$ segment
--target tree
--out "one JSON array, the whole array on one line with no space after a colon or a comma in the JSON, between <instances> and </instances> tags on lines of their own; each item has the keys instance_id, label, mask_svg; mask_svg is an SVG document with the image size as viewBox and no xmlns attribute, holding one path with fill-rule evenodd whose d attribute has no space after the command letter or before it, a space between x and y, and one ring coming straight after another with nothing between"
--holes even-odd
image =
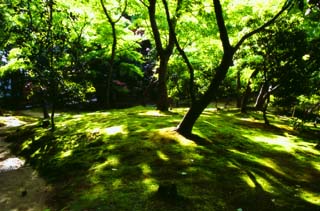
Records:
<instances>
[{"instance_id":1,"label":"tree","mask_svg":"<svg viewBox=\"0 0 320 211\"><path fill-rule=\"evenodd\" d=\"M104 0L100 0L104 13L112 29L112 49L111 56L109 62L109 66L110 66L107 79L106 100L106 104L107 108L110 108L110 100L111 96L110 95L112 82L112 78L114 66L115 58L116 54L117 42L117 38L116 25L120 20L123 16L126 11L127 4L127 0L124 1L124 6L118 18L117 19L113 19L113 18L106 7L104 3ZM120 6L120 1L119 4Z\"/></svg>"},{"instance_id":2,"label":"tree","mask_svg":"<svg viewBox=\"0 0 320 211\"><path fill-rule=\"evenodd\" d=\"M181 122L177 128L177 132L185 136L191 135L192 130L193 126L198 118L202 112L209 104L214 97L221 83L225 78L230 66L232 65L233 56L243 43L246 40L255 34L258 33L268 26L274 23L278 18L281 15L288 9L293 6L293 1L285 1L285 2L281 10L271 19L258 28L246 34L233 46L230 43L229 37L226 25L224 20L222 7L219 0L213 0L215 15L220 34L220 39L222 43L223 49L223 55L221 61L219 65L216 69L215 75L211 81L209 87L202 97L193 104L186 114Z\"/></svg>"},{"instance_id":3,"label":"tree","mask_svg":"<svg viewBox=\"0 0 320 211\"><path fill-rule=\"evenodd\" d=\"M167 79L167 75L168 63L173 51L175 44L174 38L172 32L171 34L169 29L167 45L163 45L163 41L161 38L161 33L158 25L156 16L157 2L156 0L149 0L148 3L141 1L145 7L147 7L148 11L150 24L152 31L159 60L159 67L157 68L158 78L158 94L159 94L157 102L157 109L163 111L167 111L169 107L168 99L167 82L166 84ZM175 30L177 19L177 15L181 6L182 1L178 1L176 7L176 14L170 19L167 15L168 21L172 26L171 30ZM162 1L166 5L167 1Z\"/></svg>"}]
</instances>

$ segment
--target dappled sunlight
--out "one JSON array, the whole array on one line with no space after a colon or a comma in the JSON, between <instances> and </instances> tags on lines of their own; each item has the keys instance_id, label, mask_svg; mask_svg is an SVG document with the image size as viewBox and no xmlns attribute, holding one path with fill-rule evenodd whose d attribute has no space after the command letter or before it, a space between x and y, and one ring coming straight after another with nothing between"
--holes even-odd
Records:
<instances>
[{"instance_id":1,"label":"dappled sunlight","mask_svg":"<svg viewBox=\"0 0 320 211\"><path fill-rule=\"evenodd\" d=\"M250 177L246 174L242 174L240 177L249 187L254 188L257 186L255 184Z\"/></svg>"},{"instance_id":2,"label":"dappled sunlight","mask_svg":"<svg viewBox=\"0 0 320 211\"><path fill-rule=\"evenodd\" d=\"M0 122L4 123L6 127L16 127L26 124L26 122L24 121L22 121L15 117L11 117L10 115L10 117L0 116Z\"/></svg>"},{"instance_id":3,"label":"dappled sunlight","mask_svg":"<svg viewBox=\"0 0 320 211\"><path fill-rule=\"evenodd\" d=\"M41 148L38 149L29 157L34 158L35 158L39 156L41 156L42 152L41 153Z\"/></svg>"},{"instance_id":4,"label":"dappled sunlight","mask_svg":"<svg viewBox=\"0 0 320 211\"><path fill-rule=\"evenodd\" d=\"M97 117L102 115L103 116L107 116L111 114L111 112L101 112L97 111L97 112L86 113L85 116L97 116Z\"/></svg>"},{"instance_id":5,"label":"dappled sunlight","mask_svg":"<svg viewBox=\"0 0 320 211\"><path fill-rule=\"evenodd\" d=\"M297 195L302 199L306 201L315 205L316 205L320 206L320 193L316 193L305 190L300 190L298 194ZM316 184L314 185L318 185L320 184Z\"/></svg>"},{"instance_id":6,"label":"dappled sunlight","mask_svg":"<svg viewBox=\"0 0 320 211\"><path fill-rule=\"evenodd\" d=\"M75 120L78 120L83 118L85 115L83 114L76 114L78 115L74 115L71 117Z\"/></svg>"},{"instance_id":7,"label":"dappled sunlight","mask_svg":"<svg viewBox=\"0 0 320 211\"><path fill-rule=\"evenodd\" d=\"M98 127L91 129L89 129L86 131L92 134L95 135L105 134L110 136L118 134L127 134L127 131L123 125L117 125L119 126L114 126L106 128L98 128Z\"/></svg>"},{"instance_id":8,"label":"dappled sunlight","mask_svg":"<svg viewBox=\"0 0 320 211\"><path fill-rule=\"evenodd\" d=\"M139 166L142 171L143 175L147 176L148 175L152 173L152 170L150 166L144 163L142 164L139 165Z\"/></svg>"},{"instance_id":9,"label":"dappled sunlight","mask_svg":"<svg viewBox=\"0 0 320 211\"><path fill-rule=\"evenodd\" d=\"M175 131L174 132L174 128L163 128L165 129L161 129L157 132L159 136L167 140L173 140L180 144L180 145L185 146L195 147L198 145L193 141L191 140L186 138Z\"/></svg>"},{"instance_id":10,"label":"dappled sunlight","mask_svg":"<svg viewBox=\"0 0 320 211\"><path fill-rule=\"evenodd\" d=\"M53 133L48 133L48 129L36 128L24 135L17 134L13 141L22 135L26 137L19 146L20 153L27 156L27 162L31 163L50 179L62 186L61 197L68 199L68 195L73 191L69 209L76 210L83 207L94 210L114 209L113 205L117 206L118 210L126 210L128 203L134 208L141 208L140 204L148 204L147 210L158 210L157 192L160 184L170 180L177 185L177 191L183 202L197 205L193 210L235 210L240 207L244 210L259 210L249 201L259 199L262 205L257 205L258 209L269 203L279 208L286 208L292 204L308 208L313 205L318 205L318 188L313 188L312 183L317 184L320 167L318 160L320 153L315 147L315 143L283 127L266 127L258 117L240 121L238 113L221 111L217 112L215 108L208 109L195 126L192 135L187 138L177 133L175 127L182 118L181 113L188 110L184 108L173 109L175 113L163 113L146 108L140 107L127 109L71 115L65 114L57 118L57 130ZM212 206L213 200L217 200L217 205ZM168 206L165 202L160 206Z\"/></svg>"},{"instance_id":11,"label":"dappled sunlight","mask_svg":"<svg viewBox=\"0 0 320 211\"><path fill-rule=\"evenodd\" d=\"M288 131L293 132L294 131L292 127L289 125L283 125L275 123L273 125L276 127L285 131ZM287 133L283 133L288 136L290 134Z\"/></svg>"},{"instance_id":12,"label":"dappled sunlight","mask_svg":"<svg viewBox=\"0 0 320 211\"><path fill-rule=\"evenodd\" d=\"M120 164L120 160L118 156L114 155L109 155L111 156L108 156L106 161L93 166L91 169L92 170L95 172L101 172L105 170L105 168L109 167L116 167ZM116 170L115 168L113 169L110 170Z\"/></svg>"},{"instance_id":13,"label":"dappled sunlight","mask_svg":"<svg viewBox=\"0 0 320 211\"><path fill-rule=\"evenodd\" d=\"M293 160L291 161L285 161L286 164L283 167L281 164L283 161L276 157L272 158L268 157L261 157L261 155L257 156L251 153L247 152L248 153L241 152L235 149L231 149L227 150L229 151L243 158L240 158L257 164L259 164L254 166L264 167L265 171L269 172L269 170L273 170L269 173L272 173L282 177L290 180L294 180L302 182L307 182L312 180L312 176L307 172L302 171L296 172L292 175L292 169L290 169L291 164L296 166L297 167L302 165L298 163L299 162ZM228 166L231 167L239 168L239 167L229 163L228 162ZM264 155L268 156L268 154Z\"/></svg>"},{"instance_id":14,"label":"dappled sunlight","mask_svg":"<svg viewBox=\"0 0 320 211\"><path fill-rule=\"evenodd\" d=\"M162 117L171 116L169 115L164 113L158 110L148 110L150 111L145 111L138 114L138 115L143 116L149 116Z\"/></svg>"},{"instance_id":15,"label":"dappled sunlight","mask_svg":"<svg viewBox=\"0 0 320 211\"><path fill-rule=\"evenodd\" d=\"M118 178L119 179L114 179L114 181L112 182L112 186L115 190L116 189L120 188L123 184L122 180Z\"/></svg>"},{"instance_id":16,"label":"dappled sunlight","mask_svg":"<svg viewBox=\"0 0 320 211\"><path fill-rule=\"evenodd\" d=\"M156 180L152 178L147 178L143 179L142 183L144 184L145 188L145 192L149 193L156 192L159 186L158 185Z\"/></svg>"},{"instance_id":17,"label":"dappled sunlight","mask_svg":"<svg viewBox=\"0 0 320 211\"><path fill-rule=\"evenodd\" d=\"M296 143L289 138L287 137L275 135L272 135L272 137L268 136L258 135L255 134L247 135L244 134L243 136L255 142L258 142L263 144L267 144L274 149L277 150L289 152L294 152L294 148L296 147Z\"/></svg>"},{"instance_id":18,"label":"dappled sunlight","mask_svg":"<svg viewBox=\"0 0 320 211\"><path fill-rule=\"evenodd\" d=\"M160 159L166 161L170 160L169 159L169 157L161 151L159 150L157 150L157 154Z\"/></svg>"},{"instance_id":19,"label":"dappled sunlight","mask_svg":"<svg viewBox=\"0 0 320 211\"><path fill-rule=\"evenodd\" d=\"M240 155L244 158L253 162L259 163L259 165L266 167L271 169L277 173L284 176L288 176L287 174L283 172L281 167L276 164L272 159L268 158L261 158L248 153L244 153L234 149L230 149L229 151L236 154Z\"/></svg>"},{"instance_id":20,"label":"dappled sunlight","mask_svg":"<svg viewBox=\"0 0 320 211\"><path fill-rule=\"evenodd\" d=\"M26 141L22 143L21 148L21 150L25 150L29 148L33 141L32 139L30 139L26 140Z\"/></svg>"},{"instance_id":21,"label":"dappled sunlight","mask_svg":"<svg viewBox=\"0 0 320 211\"><path fill-rule=\"evenodd\" d=\"M60 158L62 159L68 157L72 155L73 151L74 150L68 150L66 151L62 151L59 157Z\"/></svg>"},{"instance_id":22,"label":"dappled sunlight","mask_svg":"<svg viewBox=\"0 0 320 211\"><path fill-rule=\"evenodd\" d=\"M252 173L255 179L257 184L259 184L264 191L269 193L273 194L277 192L277 189L265 178L258 175L253 172Z\"/></svg>"},{"instance_id":23,"label":"dappled sunlight","mask_svg":"<svg viewBox=\"0 0 320 211\"><path fill-rule=\"evenodd\" d=\"M310 162L315 169L320 172L320 163L319 162L311 161Z\"/></svg>"},{"instance_id":24,"label":"dappled sunlight","mask_svg":"<svg viewBox=\"0 0 320 211\"><path fill-rule=\"evenodd\" d=\"M267 136L262 135L258 135L253 133L254 134L247 135L249 134L243 134L243 136L255 142L263 144L267 147L270 148L270 147L274 150L281 151L292 154L292 155L298 159L303 161L305 155L314 156L320 156L320 151L315 149L316 144L304 141L294 136L284 133L284 135L283 136L277 135L265 135ZM303 153L303 155L300 154Z\"/></svg>"}]
</instances>

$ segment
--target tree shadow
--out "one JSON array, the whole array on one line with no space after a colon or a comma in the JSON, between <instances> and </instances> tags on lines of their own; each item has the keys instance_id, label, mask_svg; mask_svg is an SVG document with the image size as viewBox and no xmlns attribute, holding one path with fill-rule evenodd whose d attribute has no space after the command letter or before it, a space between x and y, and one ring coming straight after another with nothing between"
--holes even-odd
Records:
<instances>
[{"instance_id":1,"label":"tree shadow","mask_svg":"<svg viewBox=\"0 0 320 211\"><path fill-rule=\"evenodd\" d=\"M182 115L169 115L157 116L146 114L147 110L132 110L114 111L82 114L77 116L62 116L57 119L58 130L53 133L42 129L21 130L8 139L15 143L13 147L16 153L25 157L56 190L50 202L54 210L175 210L236 210L240 208L247 210L319 210L319 206L311 203L303 194L308 193L320 194L320 190L315 184L319 183L319 171L312 163L318 160L312 153L309 163L301 158L307 158L307 152L302 151L300 157L262 142L257 142L247 136L247 130L253 131L255 124L241 124L223 112L219 117L207 117L197 126L198 133L182 140L173 130L159 133L159 129L166 127L174 127ZM175 184L177 191L177 196L172 199L164 198L158 195L159 186L165 183ZM287 132L277 128L269 128L260 127L252 136L264 134L268 138L272 138L272 134L280 135ZM110 128L121 128L121 130L108 134ZM209 125L204 121L215 122Z\"/></svg>"}]
</instances>

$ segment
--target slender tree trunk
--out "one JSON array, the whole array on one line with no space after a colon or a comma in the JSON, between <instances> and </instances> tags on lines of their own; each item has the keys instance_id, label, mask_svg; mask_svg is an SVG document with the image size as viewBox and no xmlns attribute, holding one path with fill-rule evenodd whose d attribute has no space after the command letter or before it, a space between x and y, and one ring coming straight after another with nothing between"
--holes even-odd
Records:
<instances>
[{"instance_id":1,"label":"slender tree trunk","mask_svg":"<svg viewBox=\"0 0 320 211\"><path fill-rule=\"evenodd\" d=\"M231 51L225 53L221 63L217 69L216 75L215 76L211 82L209 87L208 89L202 97L193 104L181 122L178 126L176 130L181 134L187 137L191 135L192 133L192 129L196 121L199 117L203 111L210 103L215 96L221 83L224 79L225 78L229 68L232 64L233 53L233 49L228 50Z\"/></svg>"},{"instance_id":2,"label":"slender tree trunk","mask_svg":"<svg viewBox=\"0 0 320 211\"><path fill-rule=\"evenodd\" d=\"M117 41L116 23L118 23L125 12L127 7L127 0L125 0L124 4L125 4L123 9L118 19L114 20L108 12L107 8L105 7L104 2L103 0L100 0L101 5L105 15L112 29L112 37L113 41L112 44L112 48L111 57L109 61L110 68L107 74L108 76L107 75L106 98L106 107L109 108L111 107L111 96L112 82L112 78L114 67L113 68L116 55Z\"/></svg>"},{"instance_id":3,"label":"slender tree trunk","mask_svg":"<svg viewBox=\"0 0 320 211\"><path fill-rule=\"evenodd\" d=\"M57 80L54 68L54 54L53 50L54 46L53 33L53 10L54 0L50 0L48 5L49 13L48 35L49 43L48 42L49 50L49 66L50 72L49 76L50 78L49 95L51 99L52 106L51 115L51 131L54 131L55 129L54 115L55 113L55 106L57 99L57 94L58 88L56 80Z\"/></svg>"},{"instance_id":4,"label":"slender tree trunk","mask_svg":"<svg viewBox=\"0 0 320 211\"><path fill-rule=\"evenodd\" d=\"M109 61L109 65L110 65L109 71L107 74L107 79L106 96L106 106L107 108L111 108L111 98L112 84L112 80L113 70L114 62L116 54L117 38L115 24L116 23L110 22L110 24L112 28L112 35L113 39L112 48L111 57Z\"/></svg>"},{"instance_id":5,"label":"slender tree trunk","mask_svg":"<svg viewBox=\"0 0 320 211\"><path fill-rule=\"evenodd\" d=\"M264 105L266 100L266 96L268 92L268 84L266 83L264 83L261 87L258 95L256 99L255 105L255 109L261 111L263 109L263 105Z\"/></svg>"},{"instance_id":6,"label":"slender tree trunk","mask_svg":"<svg viewBox=\"0 0 320 211\"><path fill-rule=\"evenodd\" d=\"M238 108L242 108L240 107L244 104L242 103L243 101L241 99L241 90L240 92L241 88L241 74L239 70L237 73L237 102L236 107Z\"/></svg>"},{"instance_id":7,"label":"slender tree trunk","mask_svg":"<svg viewBox=\"0 0 320 211\"><path fill-rule=\"evenodd\" d=\"M55 101L52 105L51 120L51 131L54 131L55 129L55 119L54 121L55 113Z\"/></svg>"},{"instance_id":8,"label":"slender tree trunk","mask_svg":"<svg viewBox=\"0 0 320 211\"><path fill-rule=\"evenodd\" d=\"M201 98L193 104L189 110L186 114L181 122L178 126L176 130L181 134L185 136L189 136L192 134L192 130L193 126L203 111L209 104L216 94L221 83L225 78L230 66L232 65L232 61L234 53L238 50L244 41L255 34L261 31L266 27L274 23L277 18L287 9L293 5L286 2L282 9L271 19L264 24L258 28L250 32L242 37L237 44L233 48L230 44L228 34L224 20L223 15L222 8L221 4L219 0L213 0L214 7L216 19L220 34L220 39L222 43L223 49L224 54L221 62L216 71L216 73L210 84L209 88Z\"/></svg>"},{"instance_id":9,"label":"slender tree trunk","mask_svg":"<svg viewBox=\"0 0 320 211\"><path fill-rule=\"evenodd\" d=\"M263 113L263 117L266 125L270 125L270 123L268 119L267 118L267 110L270 100L270 93L268 93L266 98L266 102L264 106L263 107L263 111L262 109Z\"/></svg>"},{"instance_id":10,"label":"slender tree trunk","mask_svg":"<svg viewBox=\"0 0 320 211\"><path fill-rule=\"evenodd\" d=\"M242 113L246 113L247 109L247 106L251 92L251 86L250 88L253 78L255 78L259 71L257 68L251 75L248 81L246 88L246 90L243 96L241 106L241 111Z\"/></svg>"},{"instance_id":11,"label":"slender tree trunk","mask_svg":"<svg viewBox=\"0 0 320 211\"><path fill-rule=\"evenodd\" d=\"M181 47L177 38L175 31L175 27L176 21L171 20L168 4L166 0L162 0L163 4L165 8L166 13L166 17L169 28L169 32L170 36L174 42L175 45L179 53L182 57L189 71L190 78L189 82L189 86L190 94L191 104L194 104L195 102L196 96L195 98L194 81L194 69L184 50ZM178 0L177 3L176 14L176 18L180 17L179 9L180 10L181 9L182 1L183 0Z\"/></svg>"}]
</instances>

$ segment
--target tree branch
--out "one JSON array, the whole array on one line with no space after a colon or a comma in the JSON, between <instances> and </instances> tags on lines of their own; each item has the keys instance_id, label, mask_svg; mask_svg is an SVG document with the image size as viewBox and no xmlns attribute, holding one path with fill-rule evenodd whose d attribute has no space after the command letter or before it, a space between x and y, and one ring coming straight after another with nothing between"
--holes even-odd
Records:
<instances>
[{"instance_id":1,"label":"tree branch","mask_svg":"<svg viewBox=\"0 0 320 211\"><path fill-rule=\"evenodd\" d=\"M284 5L280 11L271 19L258 28L244 35L235 46L234 49L235 51L238 50L244 41L255 34L260 32L266 28L267 27L274 23L282 13L288 9L293 6L293 2L292 1L288 3L287 0Z\"/></svg>"},{"instance_id":2,"label":"tree branch","mask_svg":"<svg viewBox=\"0 0 320 211\"><path fill-rule=\"evenodd\" d=\"M177 39L176 33L175 32L175 28L174 24L177 24L175 23L176 22L172 23L172 19L170 18L170 14L167 2L166 0L162 0L163 4L165 8L166 16L169 28L170 37L172 37L178 51L182 57L188 68L190 76L190 82L189 86L190 90L190 97L193 104L195 102L194 87L194 69L186 54L182 48L181 47ZM176 11L176 15L180 16L179 15L179 10L181 9L181 5L182 1L180 0L178 0Z\"/></svg>"},{"instance_id":3,"label":"tree branch","mask_svg":"<svg viewBox=\"0 0 320 211\"><path fill-rule=\"evenodd\" d=\"M225 24L223 16L222 6L221 5L220 0L213 0L214 7L215 13L216 18L220 34L220 38L223 46L224 52L229 52L229 50L233 47L231 47L227 30Z\"/></svg>"}]
</instances>

